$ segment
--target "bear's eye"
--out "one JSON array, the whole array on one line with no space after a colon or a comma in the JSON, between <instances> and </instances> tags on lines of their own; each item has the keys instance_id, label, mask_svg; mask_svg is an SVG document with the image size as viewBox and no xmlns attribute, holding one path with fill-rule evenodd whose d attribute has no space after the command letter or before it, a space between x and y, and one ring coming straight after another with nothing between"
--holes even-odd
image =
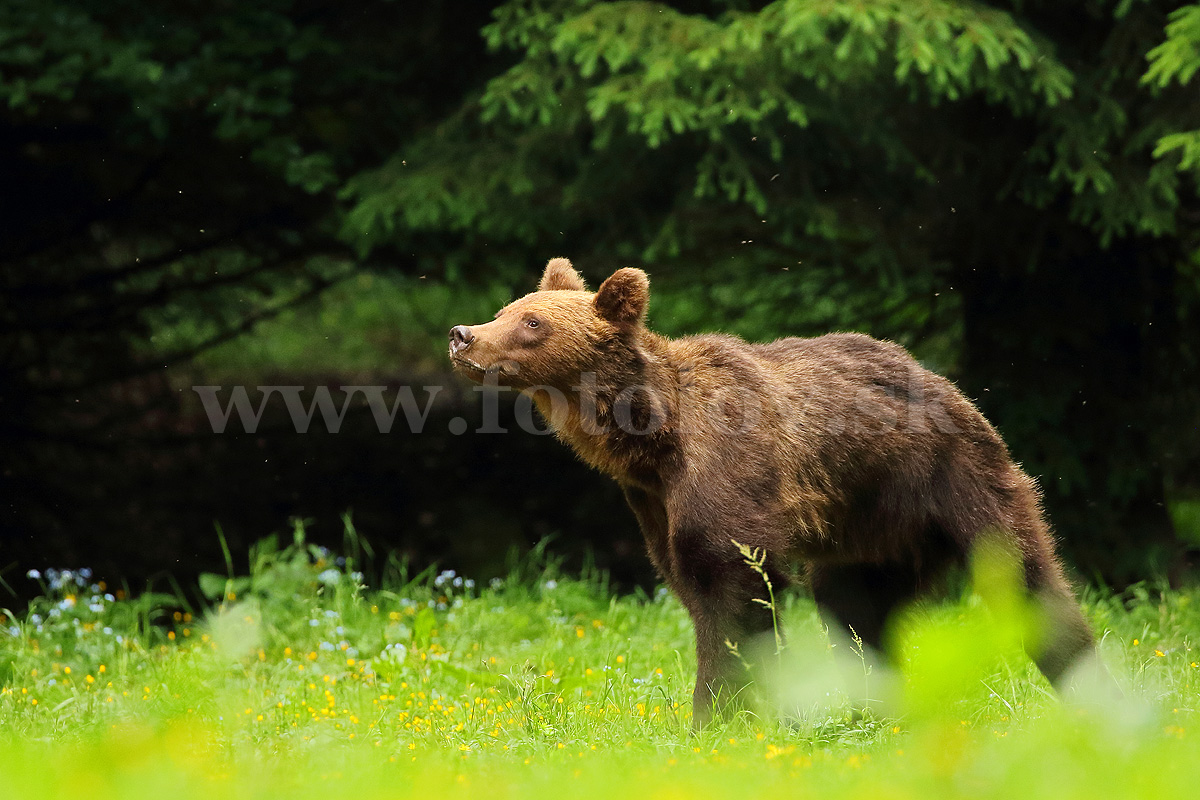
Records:
<instances>
[{"instance_id":1,"label":"bear's eye","mask_svg":"<svg viewBox=\"0 0 1200 800\"><path fill-rule=\"evenodd\" d=\"M540 322L536 319L530 319L526 321L527 327L531 328L535 328L539 327Z\"/></svg>"}]
</instances>

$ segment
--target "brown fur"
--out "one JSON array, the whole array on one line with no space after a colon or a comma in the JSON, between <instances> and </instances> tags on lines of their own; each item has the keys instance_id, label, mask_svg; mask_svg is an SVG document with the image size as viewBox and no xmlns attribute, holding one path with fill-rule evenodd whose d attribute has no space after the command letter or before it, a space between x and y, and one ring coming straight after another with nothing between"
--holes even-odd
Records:
<instances>
[{"instance_id":1,"label":"brown fur","mask_svg":"<svg viewBox=\"0 0 1200 800\"><path fill-rule=\"evenodd\" d=\"M1032 480L1014 464L997 432L950 382L922 368L901 346L854 333L753 344L723 334L666 339L643 326L650 288L644 271L619 269L592 295L565 258L548 263L539 290L504 307L493 322L452 330L451 359L466 374L527 390L546 386L558 391L534 390L534 400L559 437L591 465L619 482L645 536L650 557L664 580L687 608L696 626L698 664L693 716L699 725L746 682L725 641L742 643L771 629L770 614L752 600L763 595L762 579L748 568L730 540L765 549L775 586L787 584L793 560L805 562L811 590L824 613L852 628L868 644L880 648L888 615L898 606L931 590L949 567L963 563L980 536L999 531L1023 559L1025 580L1050 628L1044 644L1031 653L1044 673L1056 682L1074 660L1092 647L1092 635L1070 593Z\"/></svg>"}]
</instances>

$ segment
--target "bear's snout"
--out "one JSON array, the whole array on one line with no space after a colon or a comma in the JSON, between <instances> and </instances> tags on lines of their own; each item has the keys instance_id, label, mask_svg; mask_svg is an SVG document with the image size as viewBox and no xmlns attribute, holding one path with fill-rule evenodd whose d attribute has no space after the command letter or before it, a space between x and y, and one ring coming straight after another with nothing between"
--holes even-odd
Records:
<instances>
[{"instance_id":1,"label":"bear's snout","mask_svg":"<svg viewBox=\"0 0 1200 800\"><path fill-rule=\"evenodd\" d=\"M476 338L468 326L458 325L452 328L449 333L450 347L452 354L456 354L467 349Z\"/></svg>"}]
</instances>

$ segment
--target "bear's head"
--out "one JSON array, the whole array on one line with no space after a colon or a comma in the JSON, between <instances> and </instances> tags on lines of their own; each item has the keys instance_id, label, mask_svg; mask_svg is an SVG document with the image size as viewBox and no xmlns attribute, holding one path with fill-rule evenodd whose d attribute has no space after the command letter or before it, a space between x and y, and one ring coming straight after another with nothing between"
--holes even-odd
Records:
<instances>
[{"instance_id":1,"label":"bear's head","mask_svg":"<svg viewBox=\"0 0 1200 800\"><path fill-rule=\"evenodd\" d=\"M457 325L449 331L449 355L457 370L479 383L490 377L502 385L524 388L543 385L567 391L578 384L582 373L600 371L623 346L630 347L641 330L649 298L649 277L640 269L622 268L610 275L595 293L588 291L581 276L564 257L549 260L537 290L511 303L498 312L493 321L473 326Z\"/></svg>"}]
</instances>

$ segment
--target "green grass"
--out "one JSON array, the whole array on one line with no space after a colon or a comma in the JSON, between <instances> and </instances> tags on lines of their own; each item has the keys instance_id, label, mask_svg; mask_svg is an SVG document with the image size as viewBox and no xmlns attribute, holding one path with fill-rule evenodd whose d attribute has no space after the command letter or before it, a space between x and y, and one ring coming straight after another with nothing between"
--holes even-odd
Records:
<instances>
[{"instance_id":1,"label":"green grass","mask_svg":"<svg viewBox=\"0 0 1200 800\"><path fill-rule=\"evenodd\" d=\"M779 604L789 643L780 661L788 704L802 712L785 720L748 714L695 735L689 728L693 666L691 623L670 596L612 596L600 576L569 578L535 557L515 566L509 578L478 587L451 573L410 575L391 562L364 588L354 558L345 561L305 543L300 532L281 550L268 541L254 550L248 576L205 576L199 587L213 599L207 609L180 607L178 598L154 595L119 597L85 577L56 575L27 612L7 614L0 636L0 797L254 798L259 797L667 797L750 796L1037 798L1191 795L1200 783L1200 591L1162 592L1143 586L1119 597L1092 592L1085 599L1107 662L1126 692L1123 700L1060 702L1013 645L1013 620L1001 591L988 588L956 605L914 612L899 640L902 666L890 715L854 713L846 692L880 679L858 667L851 643L831 644L807 598L788 594Z\"/></svg>"}]
</instances>

